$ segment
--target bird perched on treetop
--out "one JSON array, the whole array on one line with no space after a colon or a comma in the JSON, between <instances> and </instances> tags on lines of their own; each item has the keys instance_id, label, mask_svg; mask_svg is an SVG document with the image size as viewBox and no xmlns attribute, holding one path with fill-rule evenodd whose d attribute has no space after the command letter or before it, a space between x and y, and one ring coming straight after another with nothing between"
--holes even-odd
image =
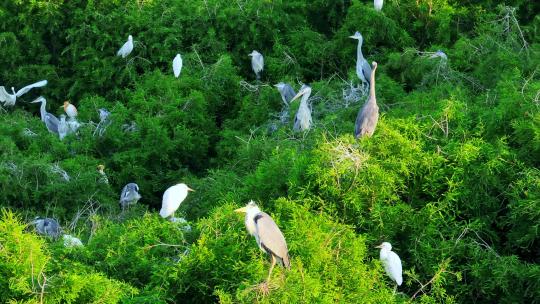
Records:
<instances>
[{"instance_id":1,"label":"bird perched on treetop","mask_svg":"<svg viewBox=\"0 0 540 304\"><path fill-rule=\"evenodd\" d=\"M132 34L128 36L128 41L118 50L117 55L117 56L121 56L123 58L127 57L132 51L134 47Z\"/></svg>"},{"instance_id":2,"label":"bird perched on treetop","mask_svg":"<svg viewBox=\"0 0 540 304\"><path fill-rule=\"evenodd\" d=\"M123 188L121 192L120 199L120 204L123 211L128 207L131 205L136 204L141 197L139 193L139 188L137 184L135 183L127 183Z\"/></svg>"},{"instance_id":3,"label":"bird perched on treetop","mask_svg":"<svg viewBox=\"0 0 540 304\"><path fill-rule=\"evenodd\" d=\"M189 191L195 191L183 183L181 183L170 187L165 191L163 196L162 203L162 207L160 211L160 216L165 218L169 217L174 218L174 213L179 207L181 203L185 200L187 196Z\"/></svg>"},{"instance_id":4,"label":"bird perched on treetop","mask_svg":"<svg viewBox=\"0 0 540 304\"><path fill-rule=\"evenodd\" d=\"M362 50L363 41L363 37L360 32L356 31L354 35L348 37L358 40L357 53L356 69L356 73L358 77L361 81L363 86L365 84L370 85L369 81L371 73L371 68L369 64L363 55Z\"/></svg>"},{"instance_id":5,"label":"bird perched on treetop","mask_svg":"<svg viewBox=\"0 0 540 304\"><path fill-rule=\"evenodd\" d=\"M293 129L295 131L304 131L309 130L312 123L311 108L308 102L311 92L311 86L304 84L301 88L297 94L291 101L291 102L302 96L299 108L295 117Z\"/></svg>"},{"instance_id":6,"label":"bird perched on treetop","mask_svg":"<svg viewBox=\"0 0 540 304\"><path fill-rule=\"evenodd\" d=\"M36 229L37 233L43 235L50 237L56 240L61 234L61 228L57 221L55 219L49 218L44 218L36 217L32 224L34 224Z\"/></svg>"},{"instance_id":7,"label":"bird perched on treetop","mask_svg":"<svg viewBox=\"0 0 540 304\"><path fill-rule=\"evenodd\" d=\"M359 111L357 117L355 124L355 138L366 136L372 136L375 130L376 126L378 122L379 114L379 108L376 101L375 90L375 74L377 67L377 63L373 61L373 68L371 74L371 78L370 93L369 98L367 101Z\"/></svg>"},{"instance_id":8,"label":"bird perched on treetop","mask_svg":"<svg viewBox=\"0 0 540 304\"><path fill-rule=\"evenodd\" d=\"M264 59L262 54L255 50L253 50L252 53L248 54L248 56L252 57L251 60L252 68L254 72L256 75L256 79L260 81L260 73L263 71L264 67Z\"/></svg>"},{"instance_id":9,"label":"bird perched on treetop","mask_svg":"<svg viewBox=\"0 0 540 304\"><path fill-rule=\"evenodd\" d=\"M384 242L375 248L381 248L380 253L380 259L383 265L388 276L399 286L403 283L402 273L402 266L401 261L399 257L395 252L391 251L392 247L390 243Z\"/></svg>"},{"instance_id":10,"label":"bird perched on treetop","mask_svg":"<svg viewBox=\"0 0 540 304\"><path fill-rule=\"evenodd\" d=\"M177 78L179 77L183 66L183 62L182 58L180 54L177 54L173 60L173 72L175 77Z\"/></svg>"}]
</instances>

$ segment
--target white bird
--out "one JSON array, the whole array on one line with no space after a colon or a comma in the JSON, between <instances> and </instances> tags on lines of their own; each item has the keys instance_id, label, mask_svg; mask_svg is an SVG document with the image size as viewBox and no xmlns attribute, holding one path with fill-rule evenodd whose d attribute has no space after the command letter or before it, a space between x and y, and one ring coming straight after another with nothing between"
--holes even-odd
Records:
<instances>
[{"instance_id":1,"label":"white bird","mask_svg":"<svg viewBox=\"0 0 540 304\"><path fill-rule=\"evenodd\" d=\"M117 56L121 56L123 58L127 57L132 51L134 47L132 34L128 36L128 41L118 50L117 55Z\"/></svg>"},{"instance_id":2,"label":"white bird","mask_svg":"<svg viewBox=\"0 0 540 304\"><path fill-rule=\"evenodd\" d=\"M58 126L58 133L60 140L63 140L65 136L69 133L69 127L66 121L66 117L63 113L61 116L60 114L60 120Z\"/></svg>"},{"instance_id":3,"label":"white bird","mask_svg":"<svg viewBox=\"0 0 540 304\"><path fill-rule=\"evenodd\" d=\"M369 85L369 80L371 73L371 67L367 61L364 57L362 51L363 37L360 32L357 31L353 36L349 36L350 38L359 40L358 41L357 52L356 73L358 77L361 81L363 86L365 84Z\"/></svg>"},{"instance_id":4,"label":"white bird","mask_svg":"<svg viewBox=\"0 0 540 304\"><path fill-rule=\"evenodd\" d=\"M63 235L64 247L69 248L79 247L83 247L83 243L82 242L79 238L66 234Z\"/></svg>"},{"instance_id":5,"label":"white bird","mask_svg":"<svg viewBox=\"0 0 540 304\"><path fill-rule=\"evenodd\" d=\"M248 54L248 56L252 57L251 60L252 68L254 72L256 75L256 79L259 80L260 78L260 74L264 68L264 59L262 54L255 50L253 50L252 53Z\"/></svg>"},{"instance_id":6,"label":"white bird","mask_svg":"<svg viewBox=\"0 0 540 304\"><path fill-rule=\"evenodd\" d=\"M69 118L76 118L78 114L77 108L72 104L68 101L65 101L63 105L63 108L65 112Z\"/></svg>"},{"instance_id":7,"label":"white bird","mask_svg":"<svg viewBox=\"0 0 540 304\"><path fill-rule=\"evenodd\" d=\"M179 77L183 66L183 62L182 58L180 54L177 54L174 59L173 62L173 69L174 75L177 79Z\"/></svg>"},{"instance_id":8,"label":"white bird","mask_svg":"<svg viewBox=\"0 0 540 304\"><path fill-rule=\"evenodd\" d=\"M16 99L29 91L33 88L35 88L42 87L47 85L47 80L44 80L31 84L22 88L16 92L15 93L14 87L11 87L13 94L9 94L6 90L4 86L0 86L0 102L4 102L4 106L14 106L16 102Z\"/></svg>"},{"instance_id":9,"label":"white bird","mask_svg":"<svg viewBox=\"0 0 540 304\"><path fill-rule=\"evenodd\" d=\"M160 211L160 217L166 218L170 216L174 217L174 212L179 208L180 204L184 201L187 196L189 191L195 191L183 183L181 183L170 187L165 191L163 196L162 203L162 207Z\"/></svg>"},{"instance_id":10,"label":"white bird","mask_svg":"<svg viewBox=\"0 0 540 304\"><path fill-rule=\"evenodd\" d=\"M272 271L276 263L277 262L287 269L290 269L290 259L286 241L281 231L272 218L266 213L261 211L253 201L250 201L246 206L235 210L235 212L241 213L245 213L245 225L247 230L255 239L257 244L261 250L271 256L272 262L266 282L263 284L266 289L270 279Z\"/></svg>"},{"instance_id":11,"label":"white bird","mask_svg":"<svg viewBox=\"0 0 540 304\"><path fill-rule=\"evenodd\" d=\"M299 108L295 117L293 129L295 131L304 131L309 130L312 123L311 109L308 103L309 98L311 93L311 87L304 84L301 88L297 94L291 101L291 102L295 100L300 96L302 97Z\"/></svg>"},{"instance_id":12,"label":"white bird","mask_svg":"<svg viewBox=\"0 0 540 304\"><path fill-rule=\"evenodd\" d=\"M376 11L381 11L383 6L383 0L374 0L374 7Z\"/></svg>"},{"instance_id":13,"label":"white bird","mask_svg":"<svg viewBox=\"0 0 540 304\"><path fill-rule=\"evenodd\" d=\"M30 103L36 103L40 102L41 104L40 109L41 119L45 124L47 128L50 132L58 134L58 129L59 121L57 117L56 117L52 114L47 112L46 109L46 100L44 97L40 96L35 100Z\"/></svg>"},{"instance_id":14,"label":"white bird","mask_svg":"<svg viewBox=\"0 0 540 304\"><path fill-rule=\"evenodd\" d=\"M401 261L399 257L395 252L391 251L392 247L390 243L384 242L375 248L381 248L380 253L380 259L383 265L388 276L399 286L403 283L402 273L402 266Z\"/></svg>"}]
</instances>

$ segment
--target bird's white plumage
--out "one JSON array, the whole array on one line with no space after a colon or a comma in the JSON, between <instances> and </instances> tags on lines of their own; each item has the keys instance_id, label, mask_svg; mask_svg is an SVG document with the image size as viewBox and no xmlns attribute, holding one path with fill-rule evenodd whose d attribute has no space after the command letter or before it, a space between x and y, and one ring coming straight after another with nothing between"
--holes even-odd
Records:
<instances>
[{"instance_id":1,"label":"bird's white plumage","mask_svg":"<svg viewBox=\"0 0 540 304\"><path fill-rule=\"evenodd\" d=\"M79 238L66 234L64 236L63 234L64 247L68 248L79 247L83 247L83 243L82 242Z\"/></svg>"},{"instance_id":2,"label":"bird's white plumage","mask_svg":"<svg viewBox=\"0 0 540 304\"><path fill-rule=\"evenodd\" d=\"M117 56L121 56L123 58L127 57L132 51L134 47L132 34L128 36L128 41L121 47L117 53Z\"/></svg>"},{"instance_id":3,"label":"bird's white plumage","mask_svg":"<svg viewBox=\"0 0 540 304\"><path fill-rule=\"evenodd\" d=\"M29 91L34 88L41 87L47 85L47 80L43 80L26 86L20 89L19 91L15 92L15 89L12 87L11 89L13 94L9 94L6 90L4 86L0 86L0 102L4 102L5 107L6 106L14 106L16 102L16 99Z\"/></svg>"},{"instance_id":4,"label":"bird's white plumage","mask_svg":"<svg viewBox=\"0 0 540 304\"><path fill-rule=\"evenodd\" d=\"M260 78L260 74L264 68L264 58L262 54L255 50L254 50L248 55L252 57L251 60L252 68L258 79Z\"/></svg>"},{"instance_id":5,"label":"bird's white plumage","mask_svg":"<svg viewBox=\"0 0 540 304\"><path fill-rule=\"evenodd\" d=\"M182 58L180 54L177 54L174 59L173 62L173 69L174 75L177 79L179 77L183 66L183 62Z\"/></svg>"},{"instance_id":6,"label":"bird's white plumage","mask_svg":"<svg viewBox=\"0 0 540 304\"><path fill-rule=\"evenodd\" d=\"M311 109L308 102L311 92L311 87L307 85L303 85L297 94L291 101L291 102L295 100L300 96L302 96L301 102L295 118L293 129L295 131L304 131L309 130L312 123Z\"/></svg>"},{"instance_id":7,"label":"bird's white plumage","mask_svg":"<svg viewBox=\"0 0 540 304\"><path fill-rule=\"evenodd\" d=\"M62 139L67 135L69 131L69 127L66 121L66 119L65 115L61 114L60 119L58 126L58 133L60 140L64 140Z\"/></svg>"},{"instance_id":8,"label":"bird's white plumage","mask_svg":"<svg viewBox=\"0 0 540 304\"><path fill-rule=\"evenodd\" d=\"M72 104L66 101L65 103L64 101L64 110L68 117L73 118L75 118L78 114L78 112L75 106Z\"/></svg>"},{"instance_id":9,"label":"bird's white plumage","mask_svg":"<svg viewBox=\"0 0 540 304\"><path fill-rule=\"evenodd\" d=\"M374 7L376 11L381 11L383 6L383 0L374 0Z\"/></svg>"},{"instance_id":10,"label":"bird's white plumage","mask_svg":"<svg viewBox=\"0 0 540 304\"><path fill-rule=\"evenodd\" d=\"M395 252L391 251L392 247L390 243L384 242L379 246L380 250L380 259L383 265L388 276L399 286L403 283L402 273L402 266L401 261L399 257Z\"/></svg>"},{"instance_id":11,"label":"bird's white plumage","mask_svg":"<svg viewBox=\"0 0 540 304\"><path fill-rule=\"evenodd\" d=\"M182 183L172 186L165 191L163 196L162 203L162 207L160 211L160 216L166 218L174 214L175 211L179 208L180 204L184 201L188 194L191 189L186 185Z\"/></svg>"}]
</instances>

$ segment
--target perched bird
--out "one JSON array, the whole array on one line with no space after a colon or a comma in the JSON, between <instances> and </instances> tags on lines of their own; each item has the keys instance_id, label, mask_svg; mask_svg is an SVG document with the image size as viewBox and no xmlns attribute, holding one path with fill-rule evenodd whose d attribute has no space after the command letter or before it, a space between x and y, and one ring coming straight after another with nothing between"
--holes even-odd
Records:
<instances>
[{"instance_id":1,"label":"perched bird","mask_svg":"<svg viewBox=\"0 0 540 304\"><path fill-rule=\"evenodd\" d=\"M381 11L383 6L383 0L374 0L374 7L376 11Z\"/></svg>"},{"instance_id":2,"label":"perched bird","mask_svg":"<svg viewBox=\"0 0 540 304\"><path fill-rule=\"evenodd\" d=\"M441 50L437 50L436 52L429 57L430 59L439 58L443 61L447 61L447 59L448 59L446 54L442 51Z\"/></svg>"},{"instance_id":3,"label":"perched bird","mask_svg":"<svg viewBox=\"0 0 540 304\"><path fill-rule=\"evenodd\" d=\"M103 108L99 108L101 109L98 109L100 120L100 121L104 121L109 118L110 114L110 113L107 109Z\"/></svg>"},{"instance_id":4,"label":"perched bird","mask_svg":"<svg viewBox=\"0 0 540 304\"><path fill-rule=\"evenodd\" d=\"M380 253L380 259L383 265L388 276L399 286L403 283L402 273L402 266L401 261L399 257L395 252L391 251L392 247L390 243L384 242L375 248L381 248Z\"/></svg>"},{"instance_id":5,"label":"perched bird","mask_svg":"<svg viewBox=\"0 0 540 304\"><path fill-rule=\"evenodd\" d=\"M248 56L252 57L251 60L252 68L254 72L256 75L256 79L260 81L260 74L264 68L264 60L263 55L255 50L253 50L252 53L248 54Z\"/></svg>"},{"instance_id":6,"label":"perched bird","mask_svg":"<svg viewBox=\"0 0 540 304\"><path fill-rule=\"evenodd\" d=\"M100 120L93 134L94 137L97 133L100 137L101 136L103 135L106 129L112 122L110 115L111 114L108 110L104 108L100 108L99 110L98 108L99 116Z\"/></svg>"},{"instance_id":7,"label":"perched bird","mask_svg":"<svg viewBox=\"0 0 540 304\"><path fill-rule=\"evenodd\" d=\"M127 208L131 205L136 204L141 197L139 193L139 188L137 184L135 183L127 183L123 188L120 197L120 203L122 210L126 210L124 209Z\"/></svg>"},{"instance_id":8,"label":"perched bird","mask_svg":"<svg viewBox=\"0 0 540 304\"><path fill-rule=\"evenodd\" d=\"M177 54L173 60L173 69L174 75L177 79L179 77L183 66L183 62L182 58L180 54Z\"/></svg>"},{"instance_id":9,"label":"perched bird","mask_svg":"<svg viewBox=\"0 0 540 304\"><path fill-rule=\"evenodd\" d=\"M44 218L36 217L32 224L34 224L36 228L37 233L43 235L50 237L56 240L61 234L61 228L57 221L55 219L49 218Z\"/></svg>"},{"instance_id":10,"label":"perched bird","mask_svg":"<svg viewBox=\"0 0 540 304\"><path fill-rule=\"evenodd\" d=\"M34 88L42 87L47 85L47 80L43 80L29 85L22 88L16 92L12 86L11 89L13 94L9 94L6 90L4 86L0 86L0 102L4 102L4 106L14 106L16 102L16 99L29 91Z\"/></svg>"},{"instance_id":11,"label":"perched bird","mask_svg":"<svg viewBox=\"0 0 540 304\"><path fill-rule=\"evenodd\" d=\"M117 56L121 56L123 58L127 57L132 51L134 47L132 34L128 36L128 41L118 50L117 55Z\"/></svg>"},{"instance_id":12,"label":"perched bird","mask_svg":"<svg viewBox=\"0 0 540 304\"><path fill-rule=\"evenodd\" d=\"M162 207L160 211L160 217L166 218L170 216L174 219L174 212L179 208L180 204L184 201L187 196L189 191L195 191L183 183L181 183L170 187L165 191L163 196L162 203Z\"/></svg>"},{"instance_id":13,"label":"perched bird","mask_svg":"<svg viewBox=\"0 0 540 304\"><path fill-rule=\"evenodd\" d=\"M65 101L63 105L64 110L68 117L71 118L76 118L78 114L77 108L72 104L68 101Z\"/></svg>"},{"instance_id":14,"label":"perched bird","mask_svg":"<svg viewBox=\"0 0 540 304\"><path fill-rule=\"evenodd\" d=\"M30 103L41 103L40 111L41 119L45 124L49 132L58 134L58 128L59 122L58 118L53 115L53 114L47 112L46 109L46 100L44 97L40 96L35 100Z\"/></svg>"},{"instance_id":15,"label":"perched bird","mask_svg":"<svg viewBox=\"0 0 540 304\"><path fill-rule=\"evenodd\" d=\"M105 172L104 173L105 166L102 164L101 164L97 166L98 170L98 171L101 176L99 181L102 183L107 184L109 183L108 178Z\"/></svg>"},{"instance_id":16,"label":"perched bird","mask_svg":"<svg viewBox=\"0 0 540 304\"><path fill-rule=\"evenodd\" d=\"M377 67L377 63L373 61L373 69L371 73L371 78L370 93L369 98L363 106L358 113L355 125L355 138L366 136L372 136L375 130L378 121L379 115L379 108L376 101L375 90L375 74Z\"/></svg>"},{"instance_id":17,"label":"perched bird","mask_svg":"<svg viewBox=\"0 0 540 304\"><path fill-rule=\"evenodd\" d=\"M280 83L274 85L278 90L281 96L284 105L288 107L290 103L296 94L296 93L292 87L292 86L287 83L280 82Z\"/></svg>"},{"instance_id":18,"label":"perched bird","mask_svg":"<svg viewBox=\"0 0 540 304\"><path fill-rule=\"evenodd\" d=\"M63 113L61 116L60 114L60 120L58 126L58 133L60 140L64 140L63 139L69 132L69 127L66 121L66 117Z\"/></svg>"},{"instance_id":19,"label":"perched bird","mask_svg":"<svg viewBox=\"0 0 540 304\"><path fill-rule=\"evenodd\" d=\"M304 84L299 91L295 97L294 96L291 102L302 96L299 108L295 117L293 129L295 131L304 131L309 130L312 123L311 108L308 103L309 98L311 93L311 87Z\"/></svg>"},{"instance_id":20,"label":"perched bird","mask_svg":"<svg viewBox=\"0 0 540 304\"><path fill-rule=\"evenodd\" d=\"M261 211L253 201L250 201L246 206L235 210L235 212L241 213L245 213L245 225L247 230L255 239L260 250L270 255L272 262L266 282L267 284L270 280L271 274L276 263L277 262L285 268L290 269L290 258L288 252L287 244L283 235L279 228L271 217L266 213Z\"/></svg>"},{"instance_id":21,"label":"perched bird","mask_svg":"<svg viewBox=\"0 0 540 304\"><path fill-rule=\"evenodd\" d=\"M69 248L79 247L83 247L83 243L82 242L79 238L66 234L63 235L64 247Z\"/></svg>"},{"instance_id":22,"label":"perched bird","mask_svg":"<svg viewBox=\"0 0 540 304\"><path fill-rule=\"evenodd\" d=\"M358 40L357 55L356 69L356 73L358 77L361 81L362 85L367 84L369 87L369 78L371 74L371 68L369 64L365 58L364 57L362 52L363 36L357 30L353 36L349 36L350 38Z\"/></svg>"}]
</instances>

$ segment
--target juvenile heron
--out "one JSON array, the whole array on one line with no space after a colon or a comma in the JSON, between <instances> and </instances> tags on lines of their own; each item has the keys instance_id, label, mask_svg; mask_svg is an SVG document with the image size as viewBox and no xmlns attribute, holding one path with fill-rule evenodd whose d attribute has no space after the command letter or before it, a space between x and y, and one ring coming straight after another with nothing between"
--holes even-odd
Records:
<instances>
[{"instance_id":1,"label":"juvenile heron","mask_svg":"<svg viewBox=\"0 0 540 304\"><path fill-rule=\"evenodd\" d=\"M376 11L381 11L383 6L383 0L374 0L374 7Z\"/></svg>"},{"instance_id":2,"label":"juvenile heron","mask_svg":"<svg viewBox=\"0 0 540 304\"><path fill-rule=\"evenodd\" d=\"M311 93L311 87L304 84L301 88L297 94L291 101L291 102L302 96L299 108L295 117L293 129L295 131L304 131L309 130L312 123L311 108L308 103L309 98Z\"/></svg>"},{"instance_id":3,"label":"juvenile heron","mask_svg":"<svg viewBox=\"0 0 540 304\"><path fill-rule=\"evenodd\" d=\"M134 47L132 34L128 36L128 41L124 43L124 44L119 50L118 49L117 56L121 56L123 58L127 57L132 51Z\"/></svg>"},{"instance_id":4,"label":"juvenile heron","mask_svg":"<svg viewBox=\"0 0 540 304\"><path fill-rule=\"evenodd\" d=\"M279 83L274 85L278 90L281 96L284 106L283 104L282 110L280 114L280 119L281 123L285 124L288 123L289 117L289 104L296 94L296 93L292 87L292 86L286 83L281 82Z\"/></svg>"},{"instance_id":5,"label":"juvenile heron","mask_svg":"<svg viewBox=\"0 0 540 304\"><path fill-rule=\"evenodd\" d=\"M61 234L61 228L57 221L55 219L49 218L44 218L36 217L32 224L34 224L36 229L37 233L43 235L53 238L54 240L58 239Z\"/></svg>"},{"instance_id":6,"label":"juvenile heron","mask_svg":"<svg viewBox=\"0 0 540 304\"><path fill-rule=\"evenodd\" d=\"M11 89L13 94L9 94L6 90L4 86L0 86L0 102L4 102L4 106L14 106L16 102L16 99L29 91L34 88L42 87L47 85L47 80L43 80L26 86L22 88L16 92L12 86Z\"/></svg>"},{"instance_id":7,"label":"juvenile heron","mask_svg":"<svg viewBox=\"0 0 540 304\"><path fill-rule=\"evenodd\" d=\"M47 112L46 109L46 100L44 97L40 96L35 100L30 103L41 103L40 110L41 119L45 124L49 132L59 134L58 129L59 121L57 117L56 117L52 114Z\"/></svg>"},{"instance_id":8,"label":"juvenile heron","mask_svg":"<svg viewBox=\"0 0 540 304\"><path fill-rule=\"evenodd\" d=\"M363 106L358 113L355 125L355 137L372 136L375 130L378 121L379 115L379 108L376 101L375 90L375 74L377 67L377 63L373 61L373 69L371 74L371 78L370 93L369 98Z\"/></svg>"},{"instance_id":9,"label":"juvenile heron","mask_svg":"<svg viewBox=\"0 0 540 304\"><path fill-rule=\"evenodd\" d=\"M177 78L179 77L183 66L183 62L182 58L180 54L177 54L173 60L173 72L175 77Z\"/></svg>"},{"instance_id":10,"label":"juvenile heron","mask_svg":"<svg viewBox=\"0 0 540 304\"><path fill-rule=\"evenodd\" d=\"M364 57L362 52L363 36L357 30L353 36L349 36L350 38L358 40L357 55L356 69L356 73L358 77L361 81L362 85L367 84L368 86L370 85L369 80L371 73L371 68L369 64L365 58Z\"/></svg>"},{"instance_id":11,"label":"juvenile heron","mask_svg":"<svg viewBox=\"0 0 540 304\"><path fill-rule=\"evenodd\" d=\"M256 79L260 81L260 74L264 68L264 59L262 54L255 50L253 50L252 53L248 54L248 56L252 57L251 60L252 69L256 75Z\"/></svg>"},{"instance_id":12,"label":"juvenile heron","mask_svg":"<svg viewBox=\"0 0 540 304\"><path fill-rule=\"evenodd\" d=\"M170 187L165 191L163 196L162 203L162 207L160 211L160 216L165 218L169 217L174 218L174 213L179 207L181 203L185 200L187 196L189 191L195 191L183 183L181 183Z\"/></svg>"},{"instance_id":13,"label":"juvenile heron","mask_svg":"<svg viewBox=\"0 0 540 304\"><path fill-rule=\"evenodd\" d=\"M392 247L390 243L384 242L375 248L381 248L380 253L380 259L383 265L388 276L397 284L396 288L401 285L403 281L402 274L402 266L401 261L399 257L395 252L391 251Z\"/></svg>"},{"instance_id":14,"label":"juvenile heron","mask_svg":"<svg viewBox=\"0 0 540 304\"><path fill-rule=\"evenodd\" d=\"M265 252L271 256L271 264L266 282L266 286L270 279L274 267L277 262L287 269L290 269L290 258L288 252L287 244L283 235L279 228L271 217L266 213L261 211L253 201L250 201L246 206L235 210L235 212L241 213L245 213L245 225L247 230L255 239L261 251Z\"/></svg>"},{"instance_id":15,"label":"juvenile heron","mask_svg":"<svg viewBox=\"0 0 540 304\"><path fill-rule=\"evenodd\" d=\"M78 238L71 235L65 234L63 235L64 247L69 248L79 247L83 247L83 245L82 241Z\"/></svg>"},{"instance_id":16,"label":"juvenile heron","mask_svg":"<svg viewBox=\"0 0 540 304\"><path fill-rule=\"evenodd\" d=\"M448 59L446 54L442 51L441 50L437 50L434 54L429 57L430 59L439 58L443 61L447 61L447 59Z\"/></svg>"},{"instance_id":17,"label":"juvenile heron","mask_svg":"<svg viewBox=\"0 0 540 304\"><path fill-rule=\"evenodd\" d=\"M136 204L141 197L139 193L139 188L137 184L135 183L127 183L123 188L121 192L120 199L120 204L123 211L131 205L132 205Z\"/></svg>"},{"instance_id":18,"label":"juvenile heron","mask_svg":"<svg viewBox=\"0 0 540 304\"><path fill-rule=\"evenodd\" d=\"M61 116L60 114L60 120L58 126L58 133L60 140L63 140L65 136L69 133L69 127L66 121L66 117L63 113Z\"/></svg>"}]
</instances>

